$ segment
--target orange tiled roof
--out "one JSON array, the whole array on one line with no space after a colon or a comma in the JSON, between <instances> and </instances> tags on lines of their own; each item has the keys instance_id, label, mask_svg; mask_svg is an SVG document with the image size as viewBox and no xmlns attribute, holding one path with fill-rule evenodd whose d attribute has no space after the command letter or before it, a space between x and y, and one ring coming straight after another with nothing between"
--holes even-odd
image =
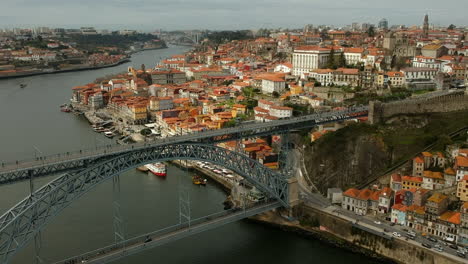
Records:
<instances>
[{"instance_id":1,"label":"orange tiled roof","mask_svg":"<svg viewBox=\"0 0 468 264\"><path fill-rule=\"evenodd\" d=\"M406 212L408 208L408 207L402 204L396 204L392 206L392 209L394 210L403 211L401 212Z\"/></svg>"},{"instance_id":2,"label":"orange tiled roof","mask_svg":"<svg viewBox=\"0 0 468 264\"><path fill-rule=\"evenodd\" d=\"M438 204L444 200L448 198L446 195L440 193L436 193L432 195L428 200L429 201L434 202Z\"/></svg>"},{"instance_id":3,"label":"orange tiled roof","mask_svg":"<svg viewBox=\"0 0 468 264\"><path fill-rule=\"evenodd\" d=\"M468 167L468 157L461 156L457 156L455 161L455 165L458 167Z\"/></svg>"},{"instance_id":4,"label":"orange tiled roof","mask_svg":"<svg viewBox=\"0 0 468 264\"><path fill-rule=\"evenodd\" d=\"M412 160L417 163L424 163L424 160L419 156L416 157Z\"/></svg>"},{"instance_id":5,"label":"orange tiled roof","mask_svg":"<svg viewBox=\"0 0 468 264\"><path fill-rule=\"evenodd\" d=\"M446 212L442 214L439 218L440 220L448 222L459 225L461 222L461 216L460 212L450 211L446 211Z\"/></svg>"},{"instance_id":6,"label":"orange tiled roof","mask_svg":"<svg viewBox=\"0 0 468 264\"><path fill-rule=\"evenodd\" d=\"M355 198L359 195L360 191L358 189L352 188L350 189L349 189L343 193L343 195Z\"/></svg>"}]
</instances>

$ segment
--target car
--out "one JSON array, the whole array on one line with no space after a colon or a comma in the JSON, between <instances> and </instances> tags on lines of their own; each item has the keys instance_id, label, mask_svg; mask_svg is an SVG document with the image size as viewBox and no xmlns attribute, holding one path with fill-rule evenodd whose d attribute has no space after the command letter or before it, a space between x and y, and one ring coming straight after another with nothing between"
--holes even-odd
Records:
<instances>
[{"instance_id":1,"label":"car","mask_svg":"<svg viewBox=\"0 0 468 264\"><path fill-rule=\"evenodd\" d=\"M375 224L380 225L382 223L379 221L374 221Z\"/></svg>"},{"instance_id":2,"label":"car","mask_svg":"<svg viewBox=\"0 0 468 264\"><path fill-rule=\"evenodd\" d=\"M437 242L437 239L436 239L432 237L427 237L428 240L432 242Z\"/></svg>"},{"instance_id":3,"label":"car","mask_svg":"<svg viewBox=\"0 0 468 264\"><path fill-rule=\"evenodd\" d=\"M423 246L427 248L432 248L430 244L424 243L422 243L422 247Z\"/></svg>"},{"instance_id":4,"label":"car","mask_svg":"<svg viewBox=\"0 0 468 264\"><path fill-rule=\"evenodd\" d=\"M395 237L401 237L401 236L398 232L394 232L391 234Z\"/></svg>"},{"instance_id":5,"label":"car","mask_svg":"<svg viewBox=\"0 0 468 264\"><path fill-rule=\"evenodd\" d=\"M464 258L465 258L465 254L459 251L457 251L457 256Z\"/></svg>"},{"instance_id":6,"label":"car","mask_svg":"<svg viewBox=\"0 0 468 264\"><path fill-rule=\"evenodd\" d=\"M416 237L409 234L408 233L406 237L412 240L415 240Z\"/></svg>"},{"instance_id":7,"label":"car","mask_svg":"<svg viewBox=\"0 0 468 264\"><path fill-rule=\"evenodd\" d=\"M416 233L412 231L410 231L408 232L406 233L412 236L416 236Z\"/></svg>"},{"instance_id":8,"label":"car","mask_svg":"<svg viewBox=\"0 0 468 264\"><path fill-rule=\"evenodd\" d=\"M439 252L443 252L443 249L439 247L436 247L435 250Z\"/></svg>"},{"instance_id":9,"label":"car","mask_svg":"<svg viewBox=\"0 0 468 264\"><path fill-rule=\"evenodd\" d=\"M458 250L458 246L453 244L450 244L449 247L453 249Z\"/></svg>"},{"instance_id":10,"label":"car","mask_svg":"<svg viewBox=\"0 0 468 264\"><path fill-rule=\"evenodd\" d=\"M391 225L389 226L395 226L395 223L393 222L389 224Z\"/></svg>"},{"instance_id":11,"label":"car","mask_svg":"<svg viewBox=\"0 0 468 264\"><path fill-rule=\"evenodd\" d=\"M408 232L408 229L404 228L403 227L403 231Z\"/></svg>"}]
</instances>

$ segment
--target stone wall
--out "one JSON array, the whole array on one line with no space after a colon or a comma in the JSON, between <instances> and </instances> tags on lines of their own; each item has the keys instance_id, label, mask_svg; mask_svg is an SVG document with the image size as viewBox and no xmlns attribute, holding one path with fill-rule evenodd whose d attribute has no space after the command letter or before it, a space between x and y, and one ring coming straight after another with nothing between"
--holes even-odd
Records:
<instances>
[{"instance_id":1,"label":"stone wall","mask_svg":"<svg viewBox=\"0 0 468 264\"><path fill-rule=\"evenodd\" d=\"M444 112L459 111L468 109L468 93L460 91L460 92L447 93L436 96L426 97L422 96L419 98L412 98L396 102L384 103L377 101L371 101L369 105L369 123L374 124L384 122L389 118L397 115L412 114L418 114L431 113Z\"/></svg>"}]
</instances>

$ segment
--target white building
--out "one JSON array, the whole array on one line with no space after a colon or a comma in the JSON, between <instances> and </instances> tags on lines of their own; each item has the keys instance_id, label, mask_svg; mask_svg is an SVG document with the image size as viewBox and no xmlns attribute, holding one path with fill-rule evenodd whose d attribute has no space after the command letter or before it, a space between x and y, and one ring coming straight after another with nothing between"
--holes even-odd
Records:
<instances>
[{"instance_id":1,"label":"white building","mask_svg":"<svg viewBox=\"0 0 468 264\"><path fill-rule=\"evenodd\" d=\"M303 47L298 47L294 50L292 62L293 66L293 75L299 76L300 75L311 71L315 69L322 68L326 65L329 59L330 55L331 49L327 48L323 48L315 46L301 46ZM336 50L335 53L337 55L342 51Z\"/></svg>"},{"instance_id":2,"label":"white building","mask_svg":"<svg viewBox=\"0 0 468 264\"><path fill-rule=\"evenodd\" d=\"M412 67L419 68L425 68L436 69L440 69L442 66L441 62L435 59L430 57L420 56L416 56L415 58L414 56L412 63Z\"/></svg>"},{"instance_id":3,"label":"white building","mask_svg":"<svg viewBox=\"0 0 468 264\"><path fill-rule=\"evenodd\" d=\"M344 56L347 64L350 65L354 65L358 64L361 60L364 49L362 48L346 48L344 52Z\"/></svg>"},{"instance_id":4,"label":"white building","mask_svg":"<svg viewBox=\"0 0 468 264\"><path fill-rule=\"evenodd\" d=\"M401 70L405 75L405 80L408 82L420 80L434 80L435 75L436 75L439 70L438 69L424 68L406 68Z\"/></svg>"},{"instance_id":5,"label":"white building","mask_svg":"<svg viewBox=\"0 0 468 264\"><path fill-rule=\"evenodd\" d=\"M280 78L273 77L269 77L269 78L262 79L262 93L268 94L272 94L273 92L282 93L285 89L285 80L284 80Z\"/></svg>"},{"instance_id":6,"label":"white building","mask_svg":"<svg viewBox=\"0 0 468 264\"><path fill-rule=\"evenodd\" d=\"M270 109L270 115L281 119L282 118L288 118L292 116L293 109L289 107L279 106L271 106Z\"/></svg>"}]
</instances>

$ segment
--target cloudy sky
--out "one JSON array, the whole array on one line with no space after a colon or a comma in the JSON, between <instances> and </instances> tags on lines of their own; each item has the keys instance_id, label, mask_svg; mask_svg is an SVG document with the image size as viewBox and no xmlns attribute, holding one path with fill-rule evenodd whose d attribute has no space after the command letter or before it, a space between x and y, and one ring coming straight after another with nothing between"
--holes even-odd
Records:
<instances>
[{"instance_id":1,"label":"cloudy sky","mask_svg":"<svg viewBox=\"0 0 468 264\"><path fill-rule=\"evenodd\" d=\"M25 26L55 26L76 27L89 25L112 29L121 28L151 30L159 28L166 29L252 29L264 27L283 27L294 28L301 27L305 24L329 24L339 26L359 22L377 23L383 17L387 18L390 24L403 24L410 25L421 24L425 13L429 14L431 24L438 25L468 25L468 0L309 0L78 0L74 1L66 0L0 0L0 27Z\"/></svg>"}]
</instances>

